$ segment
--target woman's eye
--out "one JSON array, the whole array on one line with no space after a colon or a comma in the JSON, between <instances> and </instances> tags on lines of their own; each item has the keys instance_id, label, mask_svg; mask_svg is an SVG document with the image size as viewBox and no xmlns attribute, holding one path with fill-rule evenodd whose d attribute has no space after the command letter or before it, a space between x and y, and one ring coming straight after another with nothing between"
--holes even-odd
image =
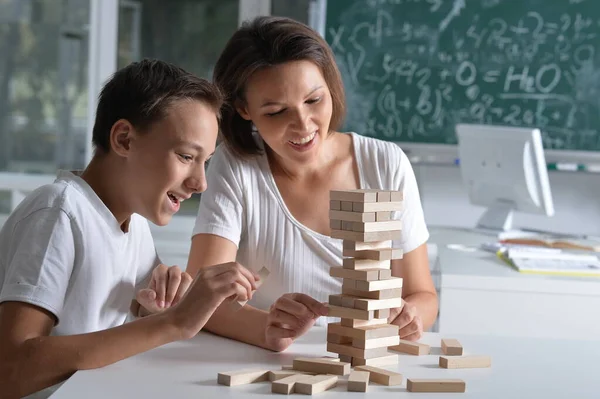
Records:
<instances>
[{"instance_id":1,"label":"woman's eye","mask_svg":"<svg viewBox=\"0 0 600 399\"><path fill-rule=\"evenodd\" d=\"M275 116L280 114L284 112L286 110L284 109L274 112L265 114L268 116Z\"/></svg>"},{"instance_id":2,"label":"woman's eye","mask_svg":"<svg viewBox=\"0 0 600 399\"><path fill-rule=\"evenodd\" d=\"M177 154L181 157L180 158L187 162L189 162L193 160L193 157L188 155L182 154Z\"/></svg>"},{"instance_id":3,"label":"woman's eye","mask_svg":"<svg viewBox=\"0 0 600 399\"><path fill-rule=\"evenodd\" d=\"M317 97L317 98L307 100L307 103L310 104L318 103L321 99L321 97Z\"/></svg>"}]
</instances>

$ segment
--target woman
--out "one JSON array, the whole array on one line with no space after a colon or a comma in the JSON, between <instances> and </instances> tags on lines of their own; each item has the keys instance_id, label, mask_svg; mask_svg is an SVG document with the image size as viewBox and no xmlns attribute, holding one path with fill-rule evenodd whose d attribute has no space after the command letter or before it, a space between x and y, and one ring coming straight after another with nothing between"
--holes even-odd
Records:
<instances>
[{"instance_id":1,"label":"woman","mask_svg":"<svg viewBox=\"0 0 600 399\"><path fill-rule=\"evenodd\" d=\"M282 351L312 326L319 317L327 314L326 302L329 294L341 293L341 280L329 276L329 267L342 265L342 240L329 238L329 190L368 188L404 191L404 211L394 216L403 222L402 238L393 245L404 250L404 258L393 262L393 274L403 278L404 307L392 310L389 321L400 326L400 337L415 341L434 323L438 307L436 294L429 270L426 243L429 235L425 224L414 173L408 159L397 145L351 133L338 133L345 109L342 81L330 48L316 32L299 22L279 17L260 17L241 27L228 42L215 67L214 80L224 91L226 99L221 126L224 143L216 151L208 171L208 188L201 198L187 270L192 276L205 266L236 260L255 272L266 266L271 274L249 304L237 312L222 306L205 327L215 333L276 351Z\"/></svg>"}]
</instances>

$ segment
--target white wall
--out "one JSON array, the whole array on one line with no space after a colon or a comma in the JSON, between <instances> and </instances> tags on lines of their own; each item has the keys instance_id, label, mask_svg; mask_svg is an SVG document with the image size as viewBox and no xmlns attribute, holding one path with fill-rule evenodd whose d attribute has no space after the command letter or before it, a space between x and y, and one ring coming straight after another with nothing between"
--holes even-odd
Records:
<instances>
[{"instance_id":1,"label":"white wall","mask_svg":"<svg viewBox=\"0 0 600 399\"><path fill-rule=\"evenodd\" d=\"M555 208L555 214L552 218L515 212L514 219L514 226L557 231L568 233L582 233L600 235L600 174L577 172L550 172L549 177L553 195ZM463 186L458 167L444 166L431 166L415 165L414 167L419 183L426 220L431 225L473 227L485 208L470 205L467 194Z\"/></svg>"}]
</instances>

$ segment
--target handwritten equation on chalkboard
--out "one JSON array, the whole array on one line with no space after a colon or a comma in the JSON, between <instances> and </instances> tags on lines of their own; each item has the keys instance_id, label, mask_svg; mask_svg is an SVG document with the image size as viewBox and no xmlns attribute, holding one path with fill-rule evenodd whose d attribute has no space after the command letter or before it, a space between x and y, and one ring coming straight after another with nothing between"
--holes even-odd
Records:
<instances>
[{"instance_id":1,"label":"handwritten equation on chalkboard","mask_svg":"<svg viewBox=\"0 0 600 399\"><path fill-rule=\"evenodd\" d=\"M600 151L600 0L328 0L326 38L334 52L344 80L348 105L346 128L365 135L391 140L430 143L456 143L454 127L457 122L536 127L542 129L545 148Z\"/></svg>"}]
</instances>

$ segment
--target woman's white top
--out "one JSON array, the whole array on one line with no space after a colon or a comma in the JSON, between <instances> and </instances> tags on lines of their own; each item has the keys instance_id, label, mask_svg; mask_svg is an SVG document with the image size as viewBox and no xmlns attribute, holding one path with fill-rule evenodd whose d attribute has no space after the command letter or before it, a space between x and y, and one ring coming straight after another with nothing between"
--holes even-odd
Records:
<instances>
[{"instance_id":1,"label":"woman's white top","mask_svg":"<svg viewBox=\"0 0 600 399\"><path fill-rule=\"evenodd\" d=\"M237 261L251 270L258 271L264 266L271 272L267 279L248 304L266 311L283 294L297 292L306 294L322 302L327 302L330 294L341 294L341 279L330 277L329 268L342 265L342 241L313 231L297 221L287 208L272 175L266 154L246 160L242 160L233 155L224 145L219 145L210 163L207 173L208 188L202 195L193 234L205 233L219 236L229 240L238 246ZM406 254L428 241L429 235L425 222L416 180L411 164L399 145L349 132L352 136L354 151L359 171L360 187L387 190L402 191L404 196L404 211L393 213L393 219L402 221L402 238L394 242L394 248L401 248Z\"/></svg>"}]
</instances>

